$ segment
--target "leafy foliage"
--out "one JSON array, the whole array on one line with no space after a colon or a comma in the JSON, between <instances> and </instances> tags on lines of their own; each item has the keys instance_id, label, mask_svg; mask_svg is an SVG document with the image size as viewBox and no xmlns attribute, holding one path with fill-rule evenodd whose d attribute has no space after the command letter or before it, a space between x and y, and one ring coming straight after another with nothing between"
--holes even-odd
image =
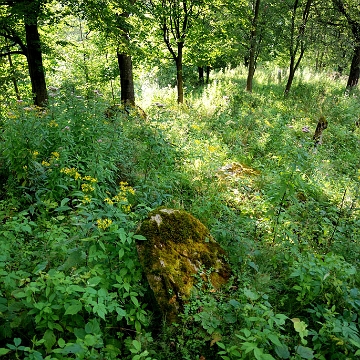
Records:
<instances>
[{"instance_id":1,"label":"leafy foliage","mask_svg":"<svg viewBox=\"0 0 360 360\"><path fill-rule=\"evenodd\" d=\"M214 82L189 94L187 106L174 105L174 91L169 88L151 87L152 95L144 88L143 102L148 118L119 112L109 119L104 115L109 103L98 91L84 90L83 95L75 95L67 85L56 90L46 111L19 102L1 111L0 163L2 188L0 194L0 318L0 355L10 359L116 359L332 359L357 358L360 348L358 319L360 301L358 267L359 243L359 175L358 93L344 94L341 83L305 72L285 100L281 85L274 85L275 72L263 69L257 77L252 95L243 91L247 73L238 67L213 74ZM212 234L227 252L234 277L221 291L215 291L207 280L210 269L202 269L198 276L200 281L178 322L170 326L163 324L152 303L152 298L138 261L135 242L144 240L134 235L137 224L148 212L161 205L183 208L196 216L210 228ZM321 112L329 121L322 144L315 149L312 137ZM153 105L161 99L162 106Z\"/></svg>"}]
</instances>

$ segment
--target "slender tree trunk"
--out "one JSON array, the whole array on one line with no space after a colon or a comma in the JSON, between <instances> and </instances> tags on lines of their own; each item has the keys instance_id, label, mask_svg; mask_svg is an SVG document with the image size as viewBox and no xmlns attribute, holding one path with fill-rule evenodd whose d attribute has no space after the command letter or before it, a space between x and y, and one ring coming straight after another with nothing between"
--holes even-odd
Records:
<instances>
[{"instance_id":1,"label":"slender tree trunk","mask_svg":"<svg viewBox=\"0 0 360 360\"><path fill-rule=\"evenodd\" d=\"M285 94L288 94L290 91L294 78L295 73L295 69L292 69L290 68L289 74L285 90Z\"/></svg>"},{"instance_id":2,"label":"slender tree trunk","mask_svg":"<svg viewBox=\"0 0 360 360\"><path fill-rule=\"evenodd\" d=\"M255 71L256 62L255 59L257 40L257 23L259 14L260 0L256 0L255 5L254 12L254 16L252 22L252 28L250 36L250 45L249 58L248 73L246 89L248 92L252 92L252 84Z\"/></svg>"},{"instance_id":3,"label":"slender tree trunk","mask_svg":"<svg viewBox=\"0 0 360 360\"><path fill-rule=\"evenodd\" d=\"M44 106L47 104L48 98L46 86L45 75L43 65L40 38L36 22L29 23L25 23L25 27L27 48L27 58L30 77L31 81L34 104L38 106Z\"/></svg>"},{"instance_id":4,"label":"slender tree trunk","mask_svg":"<svg viewBox=\"0 0 360 360\"><path fill-rule=\"evenodd\" d=\"M183 83L183 66L182 62L183 56L183 49L184 43L182 42L178 42L178 52L177 57L175 61L176 62L177 80L177 87L178 97L177 102L182 104L184 102Z\"/></svg>"},{"instance_id":5,"label":"slender tree trunk","mask_svg":"<svg viewBox=\"0 0 360 360\"><path fill-rule=\"evenodd\" d=\"M354 50L351 66L348 80L347 84L347 88L351 88L355 87L358 83L360 74L360 44L358 43Z\"/></svg>"},{"instance_id":6,"label":"slender tree trunk","mask_svg":"<svg viewBox=\"0 0 360 360\"><path fill-rule=\"evenodd\" d=\"M304 38L305 34L305 31L309 16L312 3L313 0L307 0L303 13L302 18L302 22L300 27L298 31L295 36L295 28L296 12L299 6L299 0L295 0L292 13L291 29L290 54L290 64L289 75L285 90L284 92L285 96L289 93L292 85L295 73L302 59L305 52L305 47L306 47ZM298 60L295 59L298 54Z\"/></svg>"},{"instance_id":7,"label":"slender tree trunk","mask_svg":"<svg viewBox=\"0 0 360 360\"><path fill-rule=\"evenodd\" d=\"M121 102L124 104L128 104L135 105L135 97L133 77L132 62L131 56L126 54L117 52L118 63L119 67L120 75L121 97Z\"/></svg>"},{"instance_id":8,"label":"slender tree trunk","mask_svg":"<svg viewBox=\"0 0 360 360\"><path fill-rule=\"evenodd\" d=\"M11 72L11 79L13 83L16 96L18 100L21 100L20 92L19 91L16 78L14 74L14 67L11 56L12 55L8 54L8 59Z\"/></svg>"},{"instance_id":9,"label":"slender tree trunk","mask_svg":"<svg viewBox=\"0 0 360 360\"><path fill-rule=\"evenodd\" d=\"M198 66L198 75L199 83L200 85L204 85L204 68L202 66Z\"/></svg>"},{"instance_id":10,"label":"slender tree trunk","mask_svg":"<svg viewBox=\"0 0 360 360\"><path fill-rule=\"evenodd\" d=\"M208 65L206 68L206 84L209 84L210 76L211 68L212 67Z\"/></svg>"}]
</instances>

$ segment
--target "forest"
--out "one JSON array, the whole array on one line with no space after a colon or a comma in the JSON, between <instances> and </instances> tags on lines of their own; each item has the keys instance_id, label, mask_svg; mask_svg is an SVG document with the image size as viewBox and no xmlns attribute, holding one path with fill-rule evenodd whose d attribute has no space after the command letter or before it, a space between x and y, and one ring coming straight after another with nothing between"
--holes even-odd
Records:
<instances>
[{"instance_id":1,"label":"forest","mask_svg":"<svg viewBox=\"0 0 360 360\"><path fill-rule=\"evenodd\" d=\"M360 0L59 0L0 0L0 357L4 359L45 360L68 359L100 360L123 359L135 360L332 359L360 359L360 98ZM175 320L170 321L157 309L136 245L149 240L137 231L144 220L159 207L185 211L203 223L225 254L232 277L218 289L210 281L214 268L201 268L193 276L197 281Z\"/></svg>"}]
</instances>

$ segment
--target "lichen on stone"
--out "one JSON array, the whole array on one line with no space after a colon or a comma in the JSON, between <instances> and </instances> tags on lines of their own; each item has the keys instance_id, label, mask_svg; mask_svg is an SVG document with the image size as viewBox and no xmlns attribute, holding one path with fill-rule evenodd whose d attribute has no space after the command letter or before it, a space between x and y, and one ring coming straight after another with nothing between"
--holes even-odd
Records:
<instances>
[{"instance_id":1,"label":"lichen on stone","mask_svg":"<svg viewBox=\"0 0 360 360\"><path fill-rule=\"evenodd\" d=\"M147 241L138 241L137 246L139 258L150 286L153 291L160 309L169 322L176 320L176 316L182 309L184 302L189 298L191 290L196 281L194 275L202 268L214 270L209 279L216 290L229 279L231 271L225 259L225 252L215 241L206 227L197 219L190 214L182 210L160 208L151 212L146 220L140 224L137 233L146 237Z\"/></svg>"}]
</instances>

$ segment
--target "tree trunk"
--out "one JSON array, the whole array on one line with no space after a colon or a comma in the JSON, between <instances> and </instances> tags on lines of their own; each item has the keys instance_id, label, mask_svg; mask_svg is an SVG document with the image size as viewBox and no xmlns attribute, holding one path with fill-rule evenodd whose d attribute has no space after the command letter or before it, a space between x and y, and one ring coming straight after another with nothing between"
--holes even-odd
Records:
<instances>
[{"instance_id":1,"label":"tree trunk","mask_svg":"<svg viewBox=\"0 0 360 360\"><path fill-rule=\"evenodd\" d=\"M313 0L307 0L303 13L302 18L302 22L300 28L295 36L295 28L296 12L299 6L299 0L295 0L292 12L291 29L291 38L289 50L290 50L290 64L289 75L286 87L284 93L286 97L290 91L296 70L297 70L305 52L305 40L304 42L305 31L309 16L312 3ZM296 56L299 52L298 58L296 61Z\"/></svg>"},{"instance_id":2,"label":"tree trunk","mask_svg":"<svg viewBox=\"0 0 360 360\"><path fill-rule=\"evenodd\" d=\"M8 58L11 74L11 79L13 83L16 96L18 100L21 100L20 92L19 91L16 78L14 72L14 68L11 56L11 54L8 54Z\"/></svg>"},{"instance_id":3,"label":"tree trunk","mask_svg":"<svg viewBox=\"0 0 360 360\"><path fill-rule=\"evenodd\" d=\"M176 60L177 81L177 87L178 97L177 102L182 104L184 102L183 83L183 71L182 67L183 49L184 43L182 42L178 42L178 52Z\"/></svg>"},{"instance_id":4,"label":"tree trunk","mask_svg":"<svg viewBox=\"0 0 360 360\"><path fill-rule=\"evenodd\" d=\"M42 55L40 42L40 38L38 30L36 20L35 23L25 23L25 27L27 48L27 59L30 77L31 81L34 104L41 107L46 105L48 100L46 85L45 76L42 59Z\"/></svg>"},{"instance_id":5,"label":"tree trunk","mask_svg":"<svg viewBox=\"0 0 360 360\"><path fill-rule=\"evenodd\" d=\"M209 83L210 76L211 66L208 65L206 68L206 84L210 84Z\"/></svg>"},{"instance_id":6,"label":"tree trunk","mask_svg":"<svg viewBox=\"0 0 360 360\"><path fill-rule=\"evenodd\" d=\"M351 65L350 72L347 84L347 88L350 89L354 87L358 84L360 73L360 46L359 44L355 47L354 51Z\"/></svg>"},{"instance_id":7,"label":"tree trunk","mask_svg":"<svg viewBox=\"0 0 360 360\"><path fill-rule=\"evenodd\" d=\"M131 56L126 54L117 52L118 63L119 67L120 75L121 97L121 102L124 104L128 104L135 105L135 97L132 66L132 61Z\"/></svg>"},{"instance_id":8,"label":"tree trunk","mask_svg":"<svg viewBox=\"0 0 360 360\"><path fill-rule=\"evenodd\" d=\"M287 95L290 91L293 81L295 73L295 69L290 69L289 75L286 86L285 91L285 95Z\"/></svg>"},{"instance_id":9,"label":"tree trunk","mask_svg":"<svg viewBox=\"0 0 360 360\"><path fill-rule=\"evenodd\" d=\"M198 66L198 75L199 83L200 85L204 85L204 68L202 66Z\"/></svg>"},{"instance_id":10,"label":"tree trunk","mask_svg":"<svg viewBox=\"0 0 360 360\"><path fill-rule=\"evenodd\" d=\"M248 92L252 92L252 84L255 71L255 57L257 41L257 24L259 12L260 2L260 0L256 0L254 11L254 16L252 22L252 28L250 36L250 45L249 58L248 73L246 89Z\"/></svg>"}]
</instances>

